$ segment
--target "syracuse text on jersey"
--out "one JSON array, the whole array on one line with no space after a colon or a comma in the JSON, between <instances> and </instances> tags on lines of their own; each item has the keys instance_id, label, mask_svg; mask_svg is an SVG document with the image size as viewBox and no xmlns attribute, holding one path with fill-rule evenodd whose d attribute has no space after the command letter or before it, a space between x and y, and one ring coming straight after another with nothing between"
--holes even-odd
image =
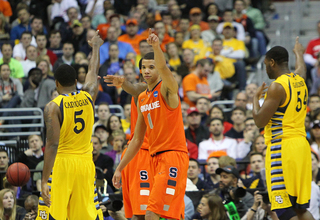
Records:
<instances>
[{"instance_id":1,"label":"syracuse text on jersey","mask_svg":"<svg viewBox=\"0 0 320 220\"><path fill-rule=\"evenodd\" d=\"M155 101L157 102L154 102L150 104L143 105L140 107L141 111L142 112L149 111L160 107L160 105L159 101Z\"/></svg>"}]
</instances>

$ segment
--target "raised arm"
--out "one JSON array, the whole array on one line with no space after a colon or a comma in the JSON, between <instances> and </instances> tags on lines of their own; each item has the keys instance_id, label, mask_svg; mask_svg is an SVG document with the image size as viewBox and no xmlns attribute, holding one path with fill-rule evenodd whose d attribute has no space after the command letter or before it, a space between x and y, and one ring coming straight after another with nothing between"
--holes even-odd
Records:
<instances>
[{"instance_id":1,"label":"raised arm","mask_svg":"<svg viewBox=\"0 0 320 220\"><path fill-rule=\"evenodd\" d=\"M61 115L59 107L54 103L53 102L49 102L45 107L44 112L44 117L47 130L46 131L47 136L46 137L46 144L44 158L44 165L43 169L41 185L42 191L42 196L45 203L49 206L51 205L49 194L49 189L47 185L47 182L49 178L51 172L53 168L54 163L57 152L58 144L59 146L60 129Z\"/></svg>"},{"instance_id":2,"label":"raised arm","mask_svg":"<svg viewBox=\"0 0 320 220\"><path fill-rule=\"evenodd\" d=\"M146 125L139 107L139 103L137 103L138 113L138 118L137 120L133 138L132 139L128 146L127 150L116 169L112 180L113 184L116 188L120 188L121 186L120 182L121 176L121 172L125 167L134 157L138 152L143 142L147 126Z\"/></svg>"},{"instance_id":3,"label":"raised arm","mask_svg":"<svg viewBox=\"0 0 320 220\"><path fill-rule=\"evenodd\" d=\"M134 100L138 99L139 94L147 89L147 84L145 83L136 83L134 84L126 80L124 76L123 76L108 75L103 77L105 82L107 83L107 86L117 86L115 87L121 86L125 92L126 92L131 95L136 99Z\"/></svg>"},{"instance_id":4,"label":"raised arm","mask_svg":"<svg viewBox=\"0 0 320 220\"><path fill-rule=\"evenodd\" d=\"M156 69L159 73L162 80L162 84L161 91L162 94L165 98L169 105L169 106L174 108L178 106L179 102L178 91L179 88L177 83L166 63L166 61L162 50L161 50L158 36L152 33L151 29L149 29L149 37L147 38L147 42L151 45L152 45L154 53L155 67ZM170 97L170 94L174 95Z\"/></svg>"},{"instance_id":5,"label":"raised arm","mask_svg":"<svg viewBox=\"0 0 320 220\"><path fill-rule=\"evenodd\" d=\"M296 61L295 68L296 68L294 73L299 75L306 80L306 65L303 58L305 49L299 41L299 37L296 37L295 45L293 51L295 55L296 59Z\"/></svg>"},{"instance_id":6,"label":"raised arm","mask_svg":"<svg viewBox=\"0 0 320 220\"><path fill-rule=\"evenodd\" d=\"M100 47L103 43L103 41L100 37L98 33L100 31L96 31L95 35L93 37L90 41L88 41L89 44L92 48L92 56L89 63L89 69L86 78L85 83L82 90L87 91L91 96L93 100L94 103L98 92L98 72L100 64Z\"/></svg>"}]
</instances>

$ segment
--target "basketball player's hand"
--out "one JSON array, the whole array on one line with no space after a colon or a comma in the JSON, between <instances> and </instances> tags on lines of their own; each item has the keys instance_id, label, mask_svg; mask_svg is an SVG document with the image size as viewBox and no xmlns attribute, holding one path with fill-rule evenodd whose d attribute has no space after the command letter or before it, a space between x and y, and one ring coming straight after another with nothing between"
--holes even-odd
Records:
<instances>
[{"instance_id":1,"label":"basketball player's hand","mask_svg":"<svg viewBox=\"0 0 320 220\"><path fill-rule=\"evenodd\" d=\"M299 36L297 36L295 41L295 45L293 49L293 52L296 54L304 54L305 50L305 49L299 41Z\"/></svg>"},{"instance_id":2,"label":"basketball player's hand","mask_svg":"<svg viewBox=\"0 0 320 220\"><path fill-rule=\"evenodd\" d=\"M107 86L114 86L119 87L123 85L121 84L123 84L125 80L124 76L106 75L108 76L104 76L103 78L105 83L107 83Z\"/></svg>"},{"instance_id":3,"label":"basketball player's hand","mask_svg":"<svg viewBox=\"0 0 320 220\"><path fill-rule=\"evenodd\" d=\"M262 98L264 98L265 94L266 94L266 90L268 87L264 81L263 83L257 90L255 95L258 100Z\"/></svg>"},{"instance_id":4,"label":"basketball player's hand","mask_svg":"<svg viewBox=\"0 0 320 220\"><path fill-rule=\"evenodd\" d=\"M46 205L50 207L51 203L49 192L49 188L47 184L47 182L42 182L41 185L41 192L42 190L41 195L42 197L44 202L45 202Z\"/></svg>"},{"instance_id":5,"label":"basketball player's hand","mask_svg":"<svg viewBox=\"0 0 320 220\"><path fill-rule=\"evenodd\" d=\"M120 183L121 177L121 173L120 171L116 169L116 171L114 173L112 181L113 182L113 186L118 189L120 188L122 184Z\"/></svg>"},{"instance_id":6,"label":"basketball player's hand","mask_svg":"<svg viewBox=\"0 0 320 220\"><path fill-rule=\"evenodd\" d=\"M94 36L93 36L91 40L88 40L88 44L92 47L94 46L98 46L100 47L104 42L101 38L99 34L99 30L97 30Z\"/></svg>"},{"instance_id":7,"label":"basketball player's hand","mask_svg":"<svg viewBox=\"0 0 320 220\"><path fill-rule=\"evenodd\" d=\"M151 28L149 28L149 35L147 39L148 44L154 47L159 46L159 37L153 33L152 32Z\"/></svg>"}]
</instances>

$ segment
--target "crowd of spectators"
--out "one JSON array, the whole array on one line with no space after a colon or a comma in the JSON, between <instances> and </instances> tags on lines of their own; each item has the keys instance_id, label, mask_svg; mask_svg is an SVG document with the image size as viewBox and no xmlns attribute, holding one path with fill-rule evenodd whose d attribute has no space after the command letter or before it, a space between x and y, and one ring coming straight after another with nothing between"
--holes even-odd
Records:
<instances>
[{"instance_id":1,"label":"crowd of spectators","mask_svg":"<svg viewBox=\"0 0 320 220\"><path fill-rule=\"evenodd\" d=\"M257 85L253 83L247 84L248 71L255 71L257 60L266 53L266 48L269 40L264 31L266 24L259 1L243 0L201 0L197 1L175 0L53 0L31 1L0 0L0 43L1 47L0 60L0 108L17 108L38 107L43 109L45 105L57 96L53 73L62 64L72 65L77 73L77 89L81 89L85 81L92 50L88 43L97 29L105 43L100 47L99 91L96 102L97 107L97 118L92 131L93 159L97 169L97 178L106 179L109 185L97 184L101 193L106 186L109 193L117 192L112 183L113 170L119 164L126 142L130 136L131 96L120 88L107 86L102 77L106 75L123 75L126 81L137 84L140 72L139 60L153 48L146 41L149 27L158 35L169 66L178 84L187 145L190 159L189 165L187 191L206 191L210 193L194 204L196 211L186 213L186 219L212 218L212 213L219 213L220 219L226 219L221 210L221 201L233 201L241 218L250 219L268 216L274 220L274 214L267 203L262 202L262 196L253 190L265 190L264 161L266 149L262 130L257 128L252 117L252 104ZM320 38L309 41L304 58L308 68L308 85L310 89L309 110L306 119L306 130L313 154L313 191L319 194L320 178L319 166L320 126L320 90L319 53ZM28 198L25 203L37 201L34 197L30 197L31 191L41 191L41 173L34 173L33 180L21 189L10 186L1 173L0 180L0 189L11 188L10 190L0 191L0 218L7 213L2 212L8 198ZM40 136L32 135L28 137L29 149L21 153L16 160L24 163L31 169L41 170L43 166L43 142ZM0 170L5 171L9 165L8 152L0 149ZM224 111L224 106L210 104L218 100L235 100L229 112ZM124 118L117 117L108 106L112 104L121 105L124 110ZM318 220L320 200L312 198L312 213ZM248 191L240 199L229 192L241 186ZM28 128L11 127L0 132L22 131ZM0 120L0 124L16 124L17 120ZM11 206L18 211L11 213L24 215L19 207ZM16 116L15 112L4 112L2 116ZM35 213L26 205L28 216ZM192 201L186 196L186 206ZM320 35L320 22L317 26ZM258 212L258 217L251 210Z\"/></svg>"}]
</instances>

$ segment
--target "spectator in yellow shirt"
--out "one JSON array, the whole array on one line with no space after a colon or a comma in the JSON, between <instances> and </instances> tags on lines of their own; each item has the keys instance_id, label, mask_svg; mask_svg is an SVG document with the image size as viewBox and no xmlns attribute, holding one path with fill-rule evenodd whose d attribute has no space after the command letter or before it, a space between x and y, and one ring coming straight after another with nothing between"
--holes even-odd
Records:
<instances>
[{"instance_id":1,"label":"spectator in yellow shirt","mask_svg":"<svg viewBox=\"0 0 320 220\"><path fill-rule=\"evenodd\" d=\"M246 85L246 76L245 63L243 60L245 57L245 50L246 50L244 42L235 38L235 30L233 24L229 22L225 22L223 26L223 30L222 33L224 36L223 44L223 48L220 54L228 58L232 59L235 67L235 70L238 83L239 83L238 86L240 90L244 90Z\"/></svg>"},{"instance_id":2,"label":"spectator in yellow shirt","mask_svg":"<svg viewBox=\"0 0 320 220\"><path fill-rule=\"evenodd\" d=\"M190 31L191 39L188 40L183 43L182 48L184 49L189 48L187 49L192 49L195 55L195 62L201 59L206 57L207 53L211 52L210 51L210 44L207 42L206 42L200 38L201 30L200 26L198 25L193 25L190 27Z\"/></svg>"}]
</instances>

